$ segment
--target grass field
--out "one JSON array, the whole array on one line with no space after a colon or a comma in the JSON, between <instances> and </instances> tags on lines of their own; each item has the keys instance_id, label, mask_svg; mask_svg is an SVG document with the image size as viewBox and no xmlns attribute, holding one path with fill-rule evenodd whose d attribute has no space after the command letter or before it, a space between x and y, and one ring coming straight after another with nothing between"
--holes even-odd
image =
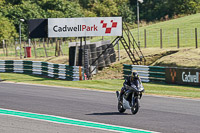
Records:
<instances>
[{"instance_id":1,"label":"grass field","mask_svg":"<svg viewBox=\"0 0 200 133\"><path fill-rule=\"evenodd\" d=\"M9 81L17 83L22 83L37 84L53 86L73 87L78 88L94 89L98 90L113 91L113 94L116 90L120 90L124 81L124 80L115 79L113 80L107 80L109 79L101 80L96 80L76 81L69 81L61 80L46 78L38 76L32 75L19 74L7 73L0 73L0 77L2 80ZM145 94L161 95L168 96L178 97L193 98L200 98L200 88L198 87L185 86L173 85L162 84L148 83L143 83L145 90Z\"/></svg>"},{"instance_id":2,"label":"grass field","mask_svg":"<svg viewBox=\"0 0 200 133\"><path fill-rule=\"evenodd\" d=\"M166 21L142 25L140 27L140 37L141 47L144 47L144 31L146 28L146 33L147 47L160 47L160 29L162 29L162 39L163 47L166 48L173 47L177 47L177 28L179 28L180 47L195 47L195 28L197 28L197 32L198 42L200 42L200 13L192 15ZM131 31L136 41L138 40L138 29L136 28L134 29L131 30ZM101 37L97 37L92 40L93 42L98 41L102 39ZM111 37L107 36L109 37L104 37L105 40L113 40L114 38L115 37ZM121 46L120 48L122 49L123 47Z\"/></svg>"}]
</instances>

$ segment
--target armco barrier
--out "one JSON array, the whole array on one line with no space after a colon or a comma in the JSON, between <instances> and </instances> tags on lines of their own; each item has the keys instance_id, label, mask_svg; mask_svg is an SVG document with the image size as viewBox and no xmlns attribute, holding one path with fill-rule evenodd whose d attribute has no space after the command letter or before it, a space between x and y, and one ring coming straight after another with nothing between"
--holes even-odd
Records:
<instances>
[{"instance_id":1,"label":"armco barrier","mask_svg":"<svg viewBox=\"0 0 200 133\"><path fill-rule=\"evenodd\" d=\"M165 67L153 66L136 65L128 65L124 64L123 67L123 71L124 77L129 76L127 75L131 75L131 72L136 71L137 71L143 83L144 82L157 82L155 81L161 82L165 82Z\"/></svg>"},{"instance_id":2,"label":"armco barrier","mask_svg":"<svg viewBox=\"0 0 200 133\"><path fill-rule=\"evenodd\" d=\"M81 79L85 80L84 79L84 69L77 66L70 66L62 64L55 64L46 62L34 61L13 60L0 60L0 72L11 72L16 73L33 74L40 75L48 77L62 79L72 81L77 81Z\"/></svg>"}]
</instances>

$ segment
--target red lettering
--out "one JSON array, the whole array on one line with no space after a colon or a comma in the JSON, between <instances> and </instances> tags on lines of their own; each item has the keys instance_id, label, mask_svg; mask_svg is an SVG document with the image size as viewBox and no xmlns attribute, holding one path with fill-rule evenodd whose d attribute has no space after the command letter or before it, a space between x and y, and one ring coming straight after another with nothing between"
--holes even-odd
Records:
<instances>
[{"instance_id":1,"label":"red lettering","mask_svg":"<svg viewBox=\"0 0 200 133\"><path fill-rule=\"evenodd\" d=\"M98 31L97 26L93 25L95 26L90 26L82 25L82 31L86 30L87 31Z\"/></svg>"},{"instance_id":2,"label":"red lettering","mask_svg":"<svg viewBox=\"0 0 200 133\"><path fill-rule=\"evenodd\" d=\"M88 25L86 30L89 31L90 31L90 27Z\"/></svg>"},{"instance_id":3,"label":"red lettering","mask_svg":"<svg viewBox=\"0 0 200 133\"><path fill-rule=\"evenodd\" d=\"M97 28L98 27L94 25L94 31L98 31Z\"/></svg>"},{"instance_id":4,"label":"red lettering","mask_svg":"<svg viewBox=\"0 0 200 133\"><path fill-rule=\"evenodd\" d=\"M86 25L82 25L82 30L83 32L85 28L86 30Z\"/></svg>"}]
</instances>

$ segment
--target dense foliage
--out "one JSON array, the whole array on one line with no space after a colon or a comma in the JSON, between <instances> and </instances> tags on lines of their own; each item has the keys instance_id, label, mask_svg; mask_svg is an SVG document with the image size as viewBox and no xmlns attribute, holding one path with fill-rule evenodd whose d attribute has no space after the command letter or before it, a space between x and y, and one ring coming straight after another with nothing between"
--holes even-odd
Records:
<instances>
[{"instance_id":1,"label":"dense foliage","mask_svg":"<svg viewBox=\"0 0 200 133\"><path fill-rule=\"evenodd\" d=\"M3 38L7 39L11 37L17 37L17 33L19 32L19 27L20 21L20 17L26 20L36 18L52 18L75 17L92 17L122 16L124 21L131 23L136 23L137 15L137 0L0 0L0 27L1 25L0 32L0 42ZM148 22L153 21L161 20L165 20L182 15L198 13L200 10L200 0L143 0L143 3L139 3L140 11L140 20ZM24 37L27 32L27 28L25 23L22 23L22 30Z\"/></svg>"}]
</instances>

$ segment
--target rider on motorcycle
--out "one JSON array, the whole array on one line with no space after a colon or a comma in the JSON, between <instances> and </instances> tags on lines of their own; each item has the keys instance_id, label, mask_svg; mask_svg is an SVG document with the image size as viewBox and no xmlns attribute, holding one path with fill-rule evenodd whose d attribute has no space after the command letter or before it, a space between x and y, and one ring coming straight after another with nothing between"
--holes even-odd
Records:
<instances>
[{"instance_id":1,"label":"rider on motorcycle","mask_svg":"<svg viewBox=\"0 0 200 133\"><path fill-rule=\"evenodd\" d=\"M132 84L136 85L137 83L136 82L139 78L138 73L136 72L132 72L130 76L126 77L124 84L123 82L123 87L121 89L119 97L119 101L121 101L122 103L123 97L122 99L123 94L129 89L125 86L129 86L129 88Z\"/></svg>"}]
</instances>

